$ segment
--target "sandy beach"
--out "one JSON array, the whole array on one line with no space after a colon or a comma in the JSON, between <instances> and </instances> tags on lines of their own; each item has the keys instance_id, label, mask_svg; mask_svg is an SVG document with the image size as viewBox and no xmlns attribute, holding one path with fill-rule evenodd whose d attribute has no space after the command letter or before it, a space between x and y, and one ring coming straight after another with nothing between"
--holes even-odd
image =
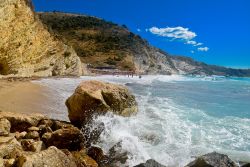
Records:
<instances>
[{"instance_id":1,"label":"sandy beach","mask_svg":"<svg viewBox=\"0 0 250 167\"><path fill-rule=\"evenodd\" d=\"M30 81L16 81L0 80L0 111L14 112L21 113L38 113L50 116L50 112L46 106L49 104L48 94L50 93L48 89L46 89L46 87L33 83Z\"/></svg>"}]
</instances>

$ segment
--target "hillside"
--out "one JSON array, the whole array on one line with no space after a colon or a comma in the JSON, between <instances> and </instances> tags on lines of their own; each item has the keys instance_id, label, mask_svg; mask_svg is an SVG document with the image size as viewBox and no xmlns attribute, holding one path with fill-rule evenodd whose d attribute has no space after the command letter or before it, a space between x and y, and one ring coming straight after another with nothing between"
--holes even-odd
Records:
<instances>
[{"instance_id":1,"label":"hillside","mask_svg":"<svg viewBox=\"0 0 250 167\"><path fill-rule=\"evenodd\" d=\"M82 73L81 63L77 55L74 50L57 39L49 33L46 26L45 27L34 12L32 4L29 0L1 0L0 3L0 69L0 75L15 76L26 76L24 77L36 76L69 75L81 75Z\"/></svg>"},{"instance_id":2,"label":"hillside","mask_svg":"<svg viewBox=\"0 0 250 167\"><path fill-rule=\"evenodd\" d=\"M250 76L250 70L232 69L218 66L208 65L204 63L198 62L190 58L181 56L173 56L161 50L149 45L147 41L143 39L139 36L129 31L126 26L122 26L94 17L82 15L61 13L59 12L52 12L48 13L38 13L40 20L50 28L50 32L55 34L55 36L74 48L83 63L89 64L89 67L99 69L106 68L133 71L146 74L188 74L211 75L240 76Z\"/></svg>"}]
</instances>

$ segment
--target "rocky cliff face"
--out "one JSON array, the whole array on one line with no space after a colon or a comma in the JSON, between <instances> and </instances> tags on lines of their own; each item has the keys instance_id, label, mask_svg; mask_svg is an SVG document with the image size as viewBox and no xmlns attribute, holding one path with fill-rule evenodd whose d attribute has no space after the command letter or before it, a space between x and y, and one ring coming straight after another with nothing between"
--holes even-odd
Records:
<instances>
[{"instance_id":1,"label":"rocky cliff face","mask_svg":"<svg viewBox=\"0 0 250 167\"><path fill-rule=\"evenodd\" d=\"M41 23L39 19L33 11L31 2L28 0L0 0L0 70L0 75L32 76L41 76L64 75L81 75L82 71L80 59L72 48L64 44L49 33L46 27Z\"/></svg>"},{"instance_id":2,"label":"rocky cliff face","mask_svg":"<svg viewBox=\"0 0 250 167\"><path fill-rule=\"evenodd\" d=\"M122 26L94 17L81 15L52 12L50 13L39 13L39 16L42 22L50 28L51 32L63 41L75 49L82 62L89 64L93 68L101 69L105 68L133 71L146 74L188 74L211 75L240 76L250 76L250 70L240 70L216 66L207 65L206 63L197 62L190 58L181 56L172 56L169 54L148 44L148 42L137 35L129 31L124 25Z\"/></svg>"}]
</instances>

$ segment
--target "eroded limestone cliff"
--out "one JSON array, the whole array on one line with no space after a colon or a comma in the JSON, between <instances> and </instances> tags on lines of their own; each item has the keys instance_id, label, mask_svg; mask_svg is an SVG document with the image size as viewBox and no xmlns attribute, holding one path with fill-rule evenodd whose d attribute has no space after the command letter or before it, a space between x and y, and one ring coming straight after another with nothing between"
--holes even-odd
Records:
<instances>
[{"instance_id":1,"label":"eroded limestone cliff","mask_svg":"<svg viewBox=\"0 0 250 167\"><path fill-rule=\"evenodd\" d=\"M42 76L65 75L82 75L82 65L80 59L72 48L66 45L54 37L40 21L33 10L32 3L28 0L0 0L0 75L31 76Z\"/></svg>"}]
</instances>

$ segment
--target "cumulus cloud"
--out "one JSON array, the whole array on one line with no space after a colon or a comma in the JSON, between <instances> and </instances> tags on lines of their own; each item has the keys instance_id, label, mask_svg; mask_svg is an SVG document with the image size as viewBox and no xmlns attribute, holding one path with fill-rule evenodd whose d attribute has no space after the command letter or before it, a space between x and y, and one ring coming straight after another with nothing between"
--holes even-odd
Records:
<instances>
[{"instance_id":1,"label":"cumulus cloud","mask_svg":"<svg viewBox=\"0 0 250 167\"><path fill-rule=\"evenodd\" d=\"M137 31L140 32L141 32L141 29L137 28Z\"/></svg>"},{"instance_id":2,"label":"cumulus cloud","mask_svg":"<svg viewBox=\"0 0 250 167\"><path fill-rule=\"evenodd\" d=\"M159 36L172 38L175 39L180 39L184 40L189 41L196 37L197 36L195 32L190 31L189 28L185 28L180 26L176 27L171 27L161 28L155 27L151 27L149 30L151 33Z\"/></svg>"},{"instance_id":3,"label":"cumulus cloud","mask_svg":"<svg viewBox=\"0 0 250 167\"><path fill-rule=\"evenodd\" d=\"M210 49L207 47L200 47L196 50L206 52Z\"/></svg>"}]
</instances>

